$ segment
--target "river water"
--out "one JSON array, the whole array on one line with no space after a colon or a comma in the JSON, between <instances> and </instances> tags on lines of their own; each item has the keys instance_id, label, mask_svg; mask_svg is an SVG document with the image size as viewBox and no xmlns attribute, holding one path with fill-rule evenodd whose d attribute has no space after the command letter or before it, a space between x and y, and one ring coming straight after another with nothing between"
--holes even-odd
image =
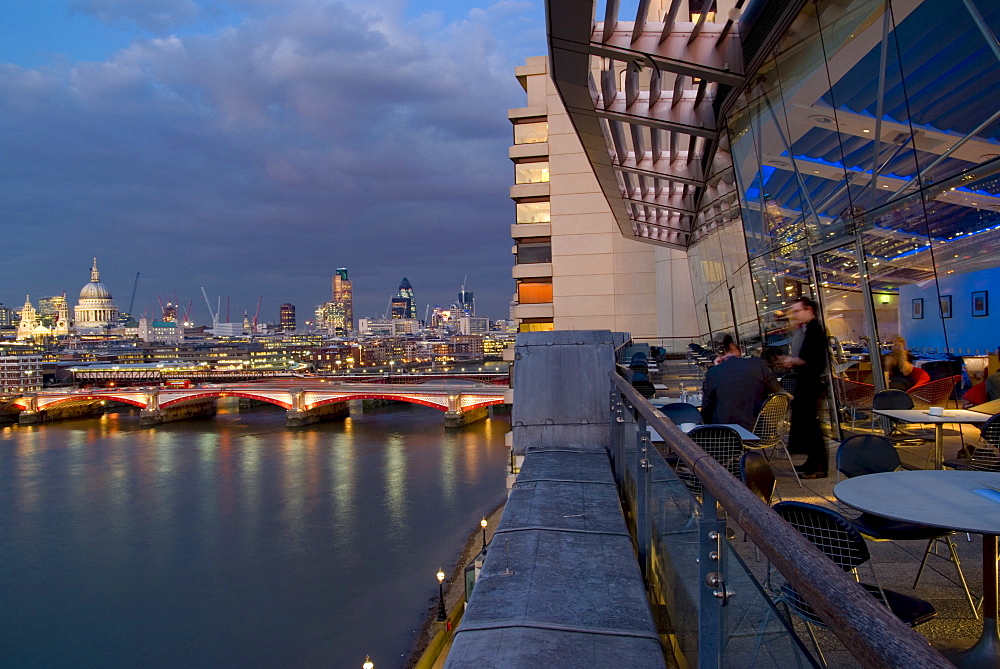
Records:
<instances>
[{"instance_id":1,"label":"river water","mask_svg":"<svg viewBox=\"0 0 1000 669\"><path fill-rule=\"evenodd\" d=\"M0 667L360 667L368 653L379 669L401 666L438 591L435 574L441 565L448 573L471 530L504 496L504 476L509 456L503 438L510 421L496 417L455 430L444 430L442 412L413 405L395 405L363 412L353 403L350 419L286 430L283 410L223 408L217 417L140 429L136 412L37 426L0 426Z\"/></svg>"}]
</instances>

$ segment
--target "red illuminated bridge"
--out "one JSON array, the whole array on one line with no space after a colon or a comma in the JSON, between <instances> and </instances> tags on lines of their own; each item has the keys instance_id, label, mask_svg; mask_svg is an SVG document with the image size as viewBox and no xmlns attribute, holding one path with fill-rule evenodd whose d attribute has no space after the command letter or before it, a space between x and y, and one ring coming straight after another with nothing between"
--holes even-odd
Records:
<instances>
[{"instance_id":1,"label":"red illuminated bridge","mask_svg":"<svg viewBox=\"0 0 1000 669\"><path fill-rule=\"evenodd\" d=\"M35 423L92 414L99 411L102 404L111 401L141 407L140 424L151 425L191 417L215 414L217 399L228 397L244 398L283 407L287 411L286 425L298 426L348 414L347 402L360 399L398 401L423 405L444 411L446 426L459 426L486 417L489 406L509 402L508 389L496 385L465 382L427 382L415 385L326 382L309 378L257 383L204 385L190 388L114 388L30 393L12 400L9 406L20 410L19 423Z\"/></svg>"}]
</instances>

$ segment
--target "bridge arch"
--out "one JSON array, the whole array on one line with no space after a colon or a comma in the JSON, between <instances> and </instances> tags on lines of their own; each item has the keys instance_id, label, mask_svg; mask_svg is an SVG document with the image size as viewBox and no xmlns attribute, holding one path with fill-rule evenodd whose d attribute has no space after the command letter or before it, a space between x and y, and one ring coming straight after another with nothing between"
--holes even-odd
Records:
<instances>
[{"instance_id":1,"label":"bridge arch","mask_svg":"<svg viewBox=\"0 0 1000 669\"><path fill-rule=\"evenodd\" d=\"M235 397L256 400L282 407L287 410L292 408L292 403L269 395L242 390L211 389L188 394L167 400L161 396L160 407L165 409L174 406L193 401L207 399L229 397Z\"/></svg>"},{"instance_id":2,"label":"bridge arch","mask_svg":"<svg viewBox=\"0 0 1000 669\"><path fill-rule=\"evenodd\" d=\"M436 402L421 398L403 395L397 395L390 393L351 393L341 396L328 398L306 403L307 409L313 409L324 405L354 400L378 399L405 402L429 407L442 411L447 411L447 401L441 402Z\"/></svg>"}]
</instances>

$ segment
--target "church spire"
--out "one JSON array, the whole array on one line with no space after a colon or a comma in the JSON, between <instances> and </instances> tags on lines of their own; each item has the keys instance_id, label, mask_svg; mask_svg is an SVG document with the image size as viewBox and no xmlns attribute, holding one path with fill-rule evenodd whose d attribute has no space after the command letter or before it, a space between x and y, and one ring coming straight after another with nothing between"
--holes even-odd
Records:
<instances>
[{"instance_id":1,"label":"church spire","mask_svg":"<svg viewBox=\"0 0 1000 669\"><path fill-rule=\"evenodd\" d=\"M100 280L99 269L98 269L96 257L93 260L93 264L91 270L91 283L98 283Z\"/></svg>"}]
</instances>

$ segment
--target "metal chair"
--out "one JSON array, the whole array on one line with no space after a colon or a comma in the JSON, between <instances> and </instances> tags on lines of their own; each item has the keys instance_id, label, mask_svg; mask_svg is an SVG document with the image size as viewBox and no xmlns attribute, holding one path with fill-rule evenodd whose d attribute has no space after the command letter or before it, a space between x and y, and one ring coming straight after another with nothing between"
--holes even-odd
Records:
<instances>
[{"instance_id":1,"label":"metal chair","mask_svg":"<svg viewBox=\"0 0 1000 669\"><path fill-rule=\"evenodd\" d=\"M851 418L851 428L853 432L859 409L870 409L875 393L875 387L871 384L863 383L840 377L833 377L833 386L838 408L848 411Z\"/></svg>"},{"instance_id":2,"label":"metal chair","mask_svg":"<svg viewBox=\"0 0 1000 669\"><path fill-rule=\"evenodd\" d=\"M873 397L872 404L872 410L908 410L913 408L913 398L904 391L891 389L877 392ZM882 430L886 437L890 437L898 426L899 422L886 417L879 417ZM874 433L875 427L875 421L877 416L873 413L871 419L871 428Z\"/></svg>"},{"instance_id":3,"label":"metal chair","mask_svg":"<svg viewBox=\"0 0 1000 669\"><path fill-rule=\"evenodd\" d=\"M688 432L687 436L704 450L707 454L718 462L736 477L740 476L739 464L741 455L744 451L744 445L739 433L729 427L721 425L701 425ZM676 472L679 478L694 495L701 495L701 483L693 473L681 462L677 467Z\"/></svg>"},{"instance_id":4,"label":"metal chair","mask_svg":"<svg viewBox=\"0 0 1000 669\"><path fill-rule=\"evenodd\" d=\"M1000 472L1000 414L993 414L981 427L981 434L980 443L975 446L970 458L966 460L946 460L943 464L947 467L958 469L993 472Z\"/></svg>"},{"instance_id":5,"label":"metal chair","mask_svg":"<svg viewBox=\"0 0 1000 669\"><path fill-rule=\"evenodd\" d=\"M912 388L906 392L912 399L913 408L927 408L931 406L944 406L951 397L955 387L961 384L961 375L956 375L935 380Z\"/></svg>"},{"instance_id":6,"label":"metal chair","mask_svg":"<svg viewBox=\"0 0 1000 669\"><path fill-rule=\"evenodd\" d=\"M783 390L793 396L797 386L797 373L792 372L782 376L779 380L779 383Z\"/></svg>"},{"instance_id":7,"label":"metal chair","mask_svg":"<svg viewBox=\"0 0 1000 669\"><path fill-rule=\"evenodd\" d=\"M653 384L649 379L646 373L637 371L632 374L632 377L630 383L644 398L648 399L655 396L655 388Z\"/></svg>"},{"instance_id":8,"label":"metal chair","mask_svg":"<svg viewBox=\"0 0 1000 669\"><path fill-rule=\"evenodd\" d=\"M698 408L693 405L682 402L675 402L661 406L660 411L676 425L680 425L684 423L695 423L699 425L703 425L703 420L702 415Z\"/></svg>"},{"instance_id":9,"label":"metal chair","mask_svg":"<svg viewBox=\"0 0 1000 669\"><path fill-rule=\"evenodd\" d=\"M853 573L857 579L857 567L870 561L868 548L860 533L847 519L831 509L796 501L784 501L774 505L774 510L827 556L845 571ZM933 619L937 615L934 607L927 601L882 588L878 583L873 584L860 584L874 597L887 606L905 624L915 626ZM813 624L825 626L822 621L791 585L786 583L777 591L776 600L784 604L790 612L801 618L804 622L822 663L827 664L814 633Z\"/></svg>"},{"instance_id":10,"label":"metal chair","mask_svg":"<svg viewBox=\"0 0 1000 669\"><path fill-rule=\"evenodd\" d=\"M946 559L954 564L963 588L974 614L978 620L978 612L968 587L954 544L950 537L957 532L911 523L897 521L863 512L859 517L849 520L861 533L874 540L894 541L907 540L927 540L928 544L913 584L916 587L935 542L942 541L947 545L951 557ZM839 473L843 473L848 478L869 474L895 471L901 467L899 455L889 440L875 435L864 435L846 438L837 449L836 464Z\"/></svg>"},{"instance_id":11,"label":"metal chair","mask_svg":"<svg viewBox=\"0 0 1000 669\"><path fill-rule=\"evenodd\" d=\"M764 450L769 448L774 449L781 445L790 464L792 463L785 441L788 429L789 394L777 393L768 396L765 400L757 417L752 432L760 438L758 442L747 445L747 448ZM793 464L792 471L801 488L801 482Z\"/></svg>"}]
</instances>

